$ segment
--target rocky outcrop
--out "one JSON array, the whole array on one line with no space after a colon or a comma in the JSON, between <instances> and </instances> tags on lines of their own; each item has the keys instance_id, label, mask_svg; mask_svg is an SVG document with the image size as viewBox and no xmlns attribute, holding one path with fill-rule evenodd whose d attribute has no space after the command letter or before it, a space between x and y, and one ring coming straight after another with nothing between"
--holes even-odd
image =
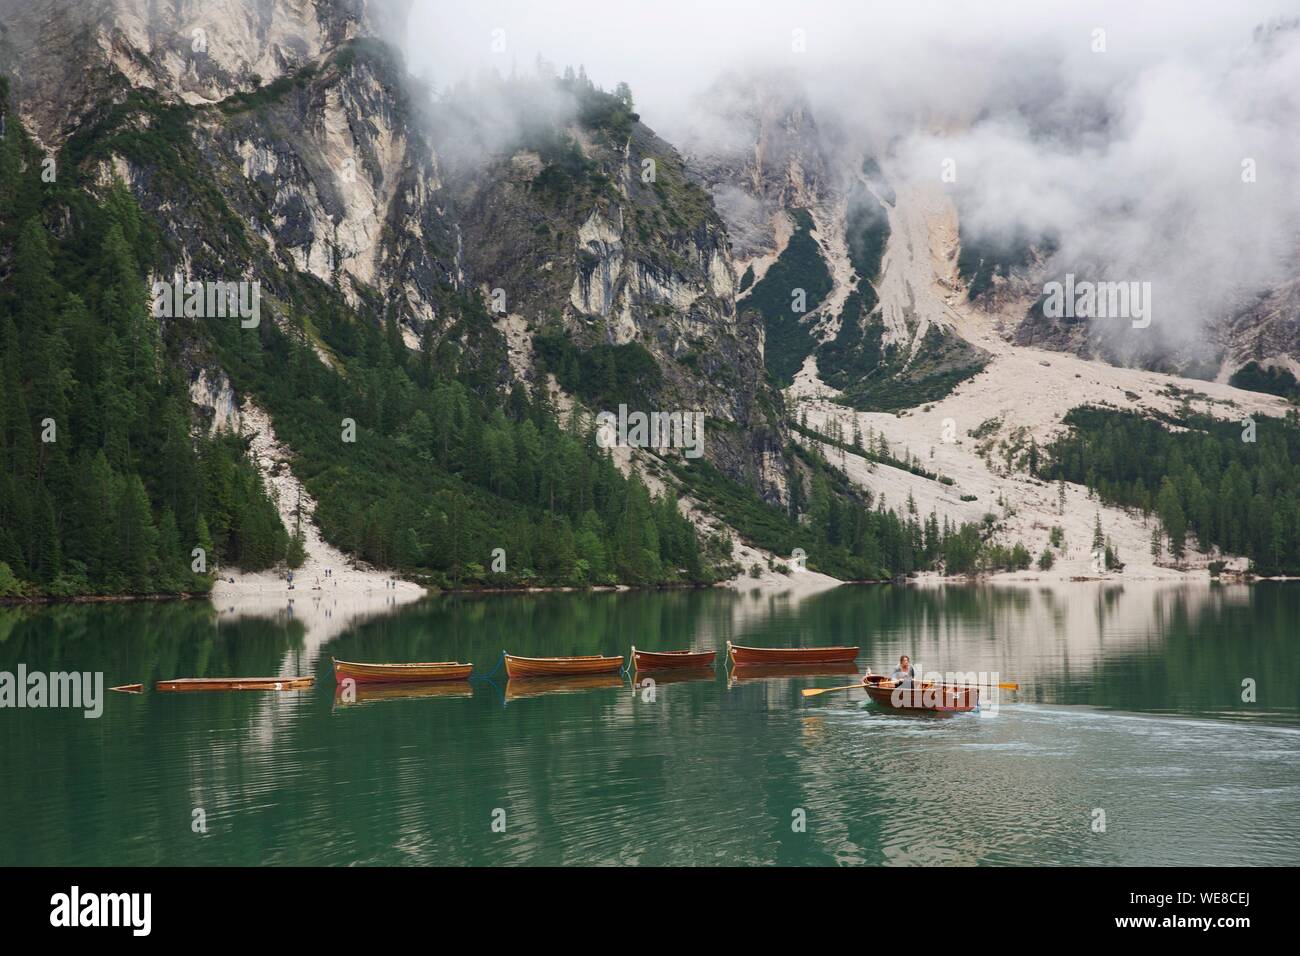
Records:
<instances>
[{"instance_id":1,"label":"rocky outcrop","mask_svg":"<svg viewBox=\"0 0 1300 956\"><path fill-rule=\"evenodd\" d=\"M219 370L196 368L190 380L189 391L191 403L205 423L205 429L211 433L231 431L238 432L241 425L239 400L226 374Z\"/></svg>"},{"instance_id":2,"label":"rocky outcrop","mask_svg":"<svg viewBox=\"0 0 1300 956\"><path fill-rule=\"evenodd\" d=\"M0 0L0 20L6 25L0 68L12 73L25 124L45 144L59 144L107 93L120 98L129 90L152 90L165 98L191 104L214 103L293 74L346 41L358 36L375 35L405 15L407 4L398 0L189 0L163 4L145 0Z\"/></svg>"},{"instance_id":3,"label":"rocky outcrop","mask_svg":"<svg viewBox=\"0 0 1300 956\"><path fill-rule=\"evenodd\" d=\"M1077 317L1048 317L1042 307L1044 284L1061 276L1052 272L1052 243L1039 240L1007 244L989 244L963 235L959 288L975 307L992 317L1010 342L1020 345L1054 350L1113 364L1223 381L1249 362L1289 367L1300 358L1300 280L1289 279L1255 292L1251 301L1233 311L1206 319L1203 324L1173 323L1134 328L1131 322ZM1291 274L1300 274L1300 258L1294 260Z\"/></svg>"},{"instance_id":4,"label":"rocky outcrop","mask_svg":"<svg viewBox=\"0 0 1300 956\"><path fill-rule=\"evenodd\" d=\"M640 398L653 410L703 411L711 424L704 455L725 473L758 489L770 501L785 501L784 433L779 414L780 399L765 381L761 349L761 320L736 308L737 278L728 231L702 184L675 149L619 107L613 98L576 83L569 88L575 99L573 114L555 127L520 139L501 152L447 169L445 180L460 237L465 286L503 295L506 309L530 322L539 333L563 335L580 349L634 344L648 351L659 369L660 386Z\"/></svg>"},{"instance_id":5,"label":"rocky outcrop","mask_svg":"<svg viewBox=\"0 0 1300 956\"><path fill-rule=\"evenodd\" d=\"M692 167L699 170L731 234L735 258L742 263L779 252L777 217L792 208L812 209L835 202L847 181L832 161L833 149L828 132L818 126L811 107L798 84L788 77L765 74L730 73L717 80L696 102L690 126L684 134L683 149Z\"/></svg>"},{"instance_id":6,"label":"rocky outcrop","mask_svg":"<svg viewBox=\"0 0 1300 956\"><path fill-rule=\"evenodd\" d=\"M1264 366L1278 366L1288 368L1294 373L1300 369L1300 278L1274 288L1263 294L1249 307L1225 321L1214 330L1223 355L1220 379L1224 380L1243 365L1254 361Z\"/></svg>"},{"instance_id":7,"label":"rocky outcrop","mask_svg":"<svg viewBox=\"0 0 1300 956\"><path fill-rule=\"evenodd\" d=\"M595 210L579 229L576 241L579 259L569 300L574 308L587 315L608 318L614 309L616 289L622 286L624 257L621 216L616 223L607 222L599 210ZM627 340L628 336L615 334L615 341ZM631 334L635 329L624 329Z\"/></svg>"},{"instance_id":8,"label":"rocky outcrop","mask_svg":"<svg viewBox=\"0 0 1300 956\"><path fill-rule=\"evenodd\" d=\"M787 77L732 77L719 81L702 101L697 128L688 138L691 162L698 166L732 235L747 278L739 302L763 310L766 330L765 356L769 372L792 388L794 397L834 390L842 401L862 408L905 408L933 400L982 367L986 356L952 331L951 309L932 288L933 274L949 275L956 286L956 218L950 204L929 190L915 189L900 197L874 159L850 148L834 129L819 124L798 84ZM793 315L789 295L798 288L808 293L807 312Z\"/></svg>"},{"instance_id":9,"label":"rocky outcrop","mask_svg":"<svg viewBox=\"0 0 1300 956\"><path fill-rule=\"evenodd\" d=\"M196 128L204 148L216 156L238 158L237 177L232 176L229 198L250 228L295 269L339 288L351 306L358 306L363 290L369 288L396 307L399 318L414 330L435 318L435 286L451 282L454 241L449 220L439 212L444 198L435 154L412 120L413 112L390 54L381 48L352 44L331 56L289 93L262 108L241 111L232 116L207 112Z\"/></svg>"},{"instance_id":10,"label":"rocky outcrop","mask_svg":"<svg viewBox=\"0 0 1300 956\"><path fill-rule=\"evenodd\" d=\"M529 344L536 333L563 334L578 350L634 344L649 353L659 370L652 391L637 397L652 410L703 411L711 424L705 455L724 472L780 502L785 496L781 400L764 379L761 321L736 309L737 277L727 228L702 184L673 148L638 121L628 105L582 81L530 80L563 107L526 123L518 136L489 137L472 149L429 111L476 117L475 102L453 98L435 107L412 93L399 57L375 38L380 15L402 15L402 5L348 0L226 0L220 3L177 3L160 10L142 0L102 0L81 7L64 0L39 1L7 25L3 46L23 111L48 146L79 136L78 153L100 189L121 178L160 229L157 274L260 281L263 318L306 338L325 361L336 361L320 330L343 307L373 322L394 318L406 346L437 348L443 335L456 335L458 353L478 350L480 370L504 389L535 371ZM216 384L225 380L203 335L188 336L196 407L216 421L230 416L238 403Z\"/></svg>"}]
</instances>

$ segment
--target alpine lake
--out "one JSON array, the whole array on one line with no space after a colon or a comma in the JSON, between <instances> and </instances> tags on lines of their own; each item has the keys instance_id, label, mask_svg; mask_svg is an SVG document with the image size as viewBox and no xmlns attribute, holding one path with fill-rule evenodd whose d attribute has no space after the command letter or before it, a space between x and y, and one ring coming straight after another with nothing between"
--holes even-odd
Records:
<instances>
[{"instance_id":1,"label":"alpine lake","mask_svg":"<svg viewBox=\"0 0 1300 956\"><path fill-rule=\"evenodd\" d=\"M1089 582L1066 585L848 585L806 597L724 590L440 596L344 619L325 608L248 617L201 601L0 608L0 671L103 672L104 686L143 682L143 694L105 693L98 719L71 708L0 708L0 865L585 865L853 865L1190 864L1297 865L1300 860L1300 582L1179 586ZM905 652L924 671L989 672L1020 690L984 693L976 714L910 715L890 712L853 690L804 698L800 689L853 683L855 674L733 673L722 660L726 641L755 646L859 645L858 669L886 670ZM718 649L716 669L680 681L667 674L539 681L507 681L500 655L628 655L631 644L645 650ZM471 682L338 693L330 658L366 662L462 661L476 664ZM158 693L153 682L177 677L315 675L315 687L297 692Z\"/></svg>"}]
</instances>

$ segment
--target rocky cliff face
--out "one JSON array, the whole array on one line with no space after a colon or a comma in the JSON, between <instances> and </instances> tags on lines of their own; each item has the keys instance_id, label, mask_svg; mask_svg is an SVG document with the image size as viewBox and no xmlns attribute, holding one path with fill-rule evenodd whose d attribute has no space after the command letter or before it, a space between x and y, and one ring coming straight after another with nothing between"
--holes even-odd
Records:
<instances>
[{"instance_id":1,"label":"rocky cliff face","mask_svg":"<svg viewBox=\"0 0 1300 956\"><path fill-rule=\"evenodd\" d=\"M582 356L599 347L636 347L648 353L658 372L642 378L636 399L648 411L703 411L711 424L704 454L725 473L748 483L771 501L785 500L781 398L766 384L761 355L761 321L736 307L737 279L728 232L708 194L672 147L639 122L629 106L583 82L541 79L567 107L468 156L409 80L394 52L373 36L402 6L351 0L230 0L224 3L178 3L159 10L143 0L105 0L82 7L59 0L23 6L2 0L18 14L7 22L2 47L23 117L49 150L60 149L99 188L121 176L161 230L157 276L260 280L264 318L302 330L327 362L333 357L318 333L322 313L346 307L367 323L393 318L406 345L436 351L445 337L478 354L499 389L540 374L532 344L535 333ZM192 342L196 381L220 377L200 338ZM451 100L443 112L473 113L474 103ZM511 361L498 323L515 329Z\"/></svg>"},{"instance_id":2,"label":"rocky cliff face","mask_svg":"<svg viewBox=\"0 0 1300 956\"><path fill-rule=\"evenodd\" d=\"M820 124L795 81L732 76L718 82L704 99L697 131L690 136L692 162L699 165L717 203L744 258L741 305L757 308L765 318L765 359L769 372L798 396L835 392L839 401L861 408L889 409L906 407L934 399L983 366L982 351L952 332L948 307L929 291L933 266L930 233L942 230L943 210L931 210L924 191L908 191L903 202L875 161L850 147L832 124Z\"/></svg>"},{"instance_id":3,"label":"rocky cliff face","mask_svg":"<svg viewBox=\"0 0 1300 956\"><path fill-rule=\"evenodd\" d=\"M395 306L410 324L434 320L435 287L452 281L455 251L454 230L441 208L446 201L435 154L413 121L414 109L386 49L354 41L306 69L285 94L231 113L206 111L194 126L200 150L220 160L224 195L248 226L287 267L338 288L354 308L368 292Z\"/></svg>"},{"instance_id":4,"label":"rocky cliff face","mask_svg":"<svg viewBox=\"0 0 1300 956\"><path fill-rule=\"evenodd\" d=\"M1295 279L1259 292L1253 301L1232 313L1212 318L1193 335L1173 334L1158 326L1135 329L1130 321L1076 317L1048 317L1042 309L1044 283L1061 277L1050 271L1051 244L1035 243L1013 246L989 246L977 241L962 246L960 288L976 307L994 318L1004 337L1015 344L1071 353L1091 360L1224 382L1248 362L1291 368L1300 358L1300 284Z\"/></svg>"},{"instance_id":5,"label":"rocky cliff face","mask_svg":"<svg viewBox=\"0 0 1300 956\"><path fill-rule=\"evenodd\" d=\"M711 423L705 455L727 474L755 485L768 500L783 501L785 480L772 476L771 459L780 458L783 439L778 396L765 382L761 353L761 322L756 315L736 309L737 279L728 232L706 191L675 149L638 120L628 105L575 79L561 82L573 110L544 128L525 131L501 149L458 164L446 177L461 250L459 279L499 314L517 318L539 335L562 337L582 352L609 346L646 350L658 370L642 397L659 411L703 411Z\"/></svg>"},{"instance_id":6,"label":"rocky cliff face","mask_svg":"<svg viewBox=\"0 0 1300 956\"><path fill-rule=\"evenodd\" d=\"M398 0L377 3L372 0L182 0L161 5L148 0L88 0L79 4L60 0L3 0L0 4L4 25L4 68L12 72L27 128L42 142L53 143L70 133L106 94L120 98L128 89L148 89L190 104L212 103L292 74L345 41L361 35L373 35L403 15L406 5Z\"/></svg>"},{"instance_id":7,"label":"rocky cliff face","mask_svg":"<svg viewBox=\"0 0 1300 956\"><path fill-rule=\"evenodd\" d=\"M4 68L11 71L22 120L52 152L68 146L102 181L123 175L144 208L155 214L166 239L160 270L243 275L256 271L274 290L281 266L333 285L355 306L361 285L385 295L400 281L426 290L448 274L436 261L447 249L449 232L436 222L439 184L434 153L415 132L401 72L385 49L357 38L401 10L400 6L367 4L364 0L232 0L222 3L185 2L161 6L139 0L105 0L84 5L49 0L31 5L12 3L14 15L7 23Z\"/></svg>"},{"instance_id":8,"label":"rocky cliff face","mask_svg":"<svg viewBox=\"0 0 1300 956\"><path fill-rule=\"evenodd\" d=\"M698 169L728 226L737 259L743 263L779 251L784 242L779 218L789 209L818 207L832 202L842 193L847 180L831 159L831 132L820 127L805 96L790 78L765 75L728 74L717 81L698 101L683 146L693 167Z\"/></svg>"},{"instance_id":9,"label":"rocky cliff face","mask_svg":"<svg viewBox=\"0 0 1300 956\"><path fill-rule=\"evenodd\" d=\"M1244 365L1255 362L1267 367L1274 366L1285 368L1295 374L1300 371L1300 278L1272 289L1258 297L1257 301L1237 315L1230 317L1214 330L1223 358L1219 373L1220 379L1225 380Z\"/></svg>"}]
</instances>

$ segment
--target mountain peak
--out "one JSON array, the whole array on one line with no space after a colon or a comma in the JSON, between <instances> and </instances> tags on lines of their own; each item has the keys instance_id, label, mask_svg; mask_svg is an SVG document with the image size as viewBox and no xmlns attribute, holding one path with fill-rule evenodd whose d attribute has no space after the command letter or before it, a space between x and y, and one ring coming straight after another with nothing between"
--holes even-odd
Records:
<instances>
[{"instance_id":1,"label":"mountain peak","mask_svg":"<svg viewBox=\"0 0 1300 956\"><path fill-rule=\"evenodd\" d=\"M230 0L158 4L145 0L0 0L0 16L7 26L0 45L0 69L14 75L14 94L28 127L41 142L58 145L80 123L86 111L105 98L118 98L128 89L150 89L165 99L194 104L215 103L241 91L250 91L296 72L347 41L362 36L380 36L404 15L408 2L364 0Z\"/></svg>"}]
</instances>

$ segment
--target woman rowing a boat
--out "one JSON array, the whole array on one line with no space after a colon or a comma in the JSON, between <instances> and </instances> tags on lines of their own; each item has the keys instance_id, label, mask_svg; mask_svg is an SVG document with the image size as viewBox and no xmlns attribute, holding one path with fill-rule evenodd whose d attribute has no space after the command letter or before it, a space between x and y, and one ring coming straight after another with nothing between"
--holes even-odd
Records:
<instances>
[{"instance_id":1,"label":"woman rowing a boat","mask_svg":"<svg viewBox=\"0 0 1300 956\"><path fill-rule=\"evenodd\" d=\"M904 654L900 657L899 664L888 678L894 682L894 687L911 687L915 674L908 655ZM869 683L869 678L873 675L869 666L863 680L864 684Z\"/></svg>"}]
</instances>

